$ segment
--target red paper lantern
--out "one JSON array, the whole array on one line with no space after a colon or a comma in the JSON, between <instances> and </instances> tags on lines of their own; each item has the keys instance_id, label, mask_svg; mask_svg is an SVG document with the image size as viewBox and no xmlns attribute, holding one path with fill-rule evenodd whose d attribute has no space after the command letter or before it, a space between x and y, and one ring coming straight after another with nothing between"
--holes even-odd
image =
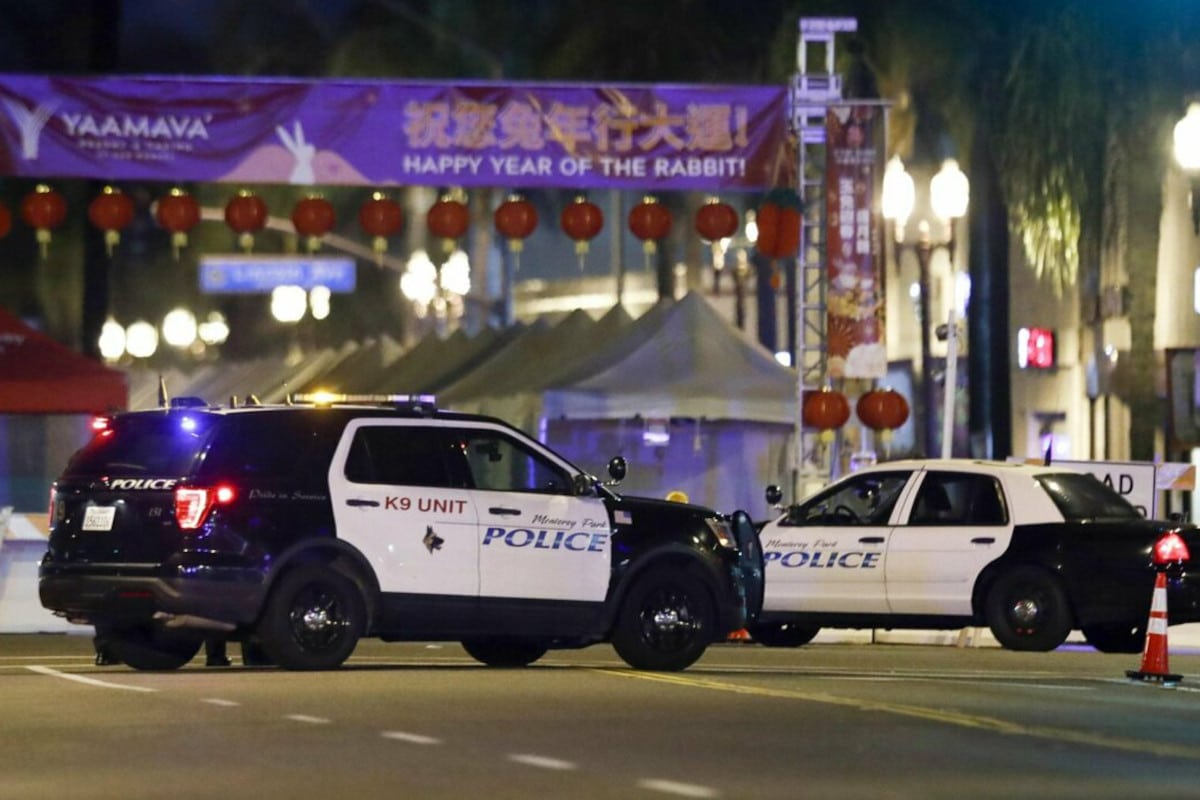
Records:
<instances>
[{"instance_id":1,"label":"red paper lantern","mask_svg":"<svg viewBox=\"0 0 1200 800\"><path fill-rule=\"evenodd\" d=\"M12 224L12 214L6 204L0 203L0 238L6 237L11 230Z\"/></svg>"},{"instance_id":2,"label":"red paper lantern","mask_svg":"<svg viewBox=\"0 0 1200 800\"><path fill-rule=\"evenodd\" d=\"M40 184L23 198L20 209L21 218L25 223L36 230L36 239L39 244L41 256L45 258L52 236L52 230L60 226L65 219L67 210L66 201L60 193L46 185Z\"/></svg>"},{"instance_id":3,"label":"red paper lantern","mask_svg":"<svg viewBox=\"0 0 1200 800\"><path fill-rule=\"evenodd\" d=\"M200 221L200 211L198 203L190 194L179 188L172 188L169 193L156 201L154 215L158 224L172 234L172 244L176 258L178 259L180 250L188 244L188 232Z\"/></svg>"},{"instance_id":4,"label":"red paper lantern","mask_svg":"<svg viewBox=\"0 0 1200 800\"><path fill-rule=\"evenodd\" d=\"M507 238L510 251L518 254L523 248L523 242L536 228L538 221L537 211L533 204L525 199L515 195L506 199L494 212L494 223L498 232Z\"/></svg>"},{"instance_id":5,"label":"red paper lantern","mask_svg":"<svg viewBox=\"0 0 1200 800\"><path fill-rule=\"evenodd\" d=\"M442 239L442 246L445 253L450 254L455 248L455 241L466 233L469 225L469 211L465 203L451 198L442 198L433 205L427 213L427 226L432 233Z\"/></svg>"},{"instance_id":6,"label":"red paper lantern","mask_svg":"<svg viewBox=\"0 0 1200 800\"><path fill-rule=\"evenodd\" d=\"M802 416L804 424L819 431L821 440L832 441L833 431L846 423L850 415L849 404L844 395L835 390L826 388L819 391L806 392L803 397Z\"/></svg>"},{"instance_id":7,"label":"red paper lantern","mask_svg":"<svg viewBox=\"0 0 1200 800\"><path fill-rule=\"evenodd\" d=\"M758 233L756 243L756 247L760 253L770 259L783 258L793 258L798 254L802 219L801 206L798 195L792 189L775 189L768 193L758 209L756 219Z\"/></svg>"},{"instance_id":8,"label":"red paper lantern","mask_svg":"<svg viewBox=\"0 0 1200 800\"><path fill-rule=\"evenodd\" d=\"M242 190L227 202L224 214L226 223L238 236L238 243L247 253L252 249L254 242L254 234L264 228L267 220L268 210L264 201L248 190Z\"/></svg>"},{"instance_id":9,"label":"red paper lantern","mask_svg":"<svg viewBox=\"0 0 1200 800\"><path fill-rule=\"evenodd\" d=\"M861 395L856 405L856 413L864 425L879 433L884 443L890 439L892 431L900 427L907 421L909 414L909 406L904 397L892 388L871 390Z\"/></svg>"},{"instance_id":10,"label":"red paper lantern","mask_svg":"<svg viewBox=\"0 0 1200 800\"><path fill-rule=\"evenodd\" d=\"M306 196L296 203L291 216L293 225L298 234L305 236L307 250L311 253L319 249L322 237L332 230L336 221L335 211L331 203L322 196Z\"/></svg>"},{"instance_id":11,"label":"red paper lantern","mask_svg":"<svg viewBox=\"0 0 1200 800\"><path fill-rule=\"evenodd\" d=\"M695 228L698 234L704 239L711 242L730 237L737 231L739 220L736 210L732 206L719 201L716 197L711 200L697 210L695 218Z\"/></svg>"},{"instance_id":12,"label":"red paper lantern","mask_svg":"<svg viewBox=\"0 0 1200 800\"><path fill-rule=\"evenodd\" d=\"M640 203L632 208L628 217L628 225L635 236L643 241L643 249L648 258L656 252L657 246L656 241L667 236L671 230L673 219L670 211L651 197L647 197Z\"/></svg>"},{"instance_id":13,"label":"red paper lantern","mask_svg":"<svg viewBox=\"0 0 1200 800\"><path fill-rule=\"evenodd\" d=\"M382 257L387 248L387 238L398 232L403 227L403 211L399 204L382 193L376 192L361 205L359 212L359 222L364 231L373 237L372 247L377 257L377 262L382 263Z\"/></svg>"},{"instance_id":14,"label":"red paper lantern","mask_svg":"<svg viewBox=\"0 0 1200 800\"><path fill-rule=\"evenodd\" d=\"M111 257L113 249L120 239L120 232L131 223L134 215L134 206L132 200L115 187L105 186L101 194L94 198L88 206L87 214L92 224L103 231L107 254Z\"/></svg>"},{"instance_id":15,"label":"red paper lantern","mask_svg":"<svg viewBox=\"0 0 1200 800\"><path fill-rule=\"evenodd\" d=\"M602 230L604 222L603 214L599 207L587 200L584 196L580 195L564 208L560 216L560 225L563 230L575 243L575 249L582 271L584 264L584 258L590 247L590 241Z\"/></svg>"}]
</instances>

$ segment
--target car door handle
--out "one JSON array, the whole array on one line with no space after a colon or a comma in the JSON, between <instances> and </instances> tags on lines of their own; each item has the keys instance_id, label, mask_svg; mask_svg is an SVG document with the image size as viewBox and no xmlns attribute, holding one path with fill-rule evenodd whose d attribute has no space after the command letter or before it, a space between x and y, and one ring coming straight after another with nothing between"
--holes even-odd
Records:
<instances>
[{"instance_id":1,"label":"car door handle","mask_svg":"<svg viewBox=\"0 0 1200 800\"><path fill-rule=\"evenodd\" d=\"M366 499L351 498L346 500L346 505L353 507L377 507L381 504L377 501Z\"/></svg>"},{"instance_id":2,"label":"car door handle","mask_svg":"<svg viewBox=\"0 0 1200 800\"><path fill-rule=\"evenodd\" d=\"M864 544L879 544L885 541L884 537L880 536L869 536L865 537L860 537L858 541Z\"/></svg>"},{"instance_id":3,"label":"car door handle","mask_svg":"<svg viewBox=\"0 0 1200 800\"><path fill-rule=\"evenodd\" d=\"M490 507L488 510L490 514L496 515L513 516L520 515L521 511L518 509L502 507Z\"/></svg>"},{"instance_id":4,"label":"car door handle","mask_svg":"<svg viewBox=\"0 0 1200 800\"><path fill-rule=\"evenodd\" d=\"M975 537L971 539L971 543L976 544L995 544L995 537Z\"/></svg>"}]
</instances>

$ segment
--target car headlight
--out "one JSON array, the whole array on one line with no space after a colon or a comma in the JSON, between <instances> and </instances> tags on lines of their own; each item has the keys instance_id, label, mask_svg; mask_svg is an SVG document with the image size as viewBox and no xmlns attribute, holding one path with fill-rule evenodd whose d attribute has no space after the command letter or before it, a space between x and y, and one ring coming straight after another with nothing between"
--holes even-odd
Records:
<instances>
[{"instance_id":1,"label":"car headlight","mask_svg":"<svg viewBox=\"0 0 1200 800\"><path fill-rule=\"evenodd\" d=\"M739 547L728 523L722 520L710 517L705 520L710 530L722 546L731 550L735 550Z\"/></svg>"}]
</instances>

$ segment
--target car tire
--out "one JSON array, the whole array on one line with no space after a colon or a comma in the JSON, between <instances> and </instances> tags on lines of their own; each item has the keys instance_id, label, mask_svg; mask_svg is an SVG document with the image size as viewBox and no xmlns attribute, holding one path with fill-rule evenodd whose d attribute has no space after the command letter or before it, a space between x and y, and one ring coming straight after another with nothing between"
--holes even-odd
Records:
<instances>
[{"instance_id":1,"label":"car tire","mask_svg":"<svg viewBox=\"0 0 1200 800\"><path fill-rule=\"evenodd\" d=\"M1063 643L1072 629L1072 617L1067 596L1059 580L1046 570L1031 566L1019 566L1011 569L998 577L988 592L985 604L986 619L994 636L1005 648L1021 651L1052 651Z\"/></svg>"},{"instance_id":2,"label":"car tire","mask_svg":"<svg viewBox=\"0 0 1200 800\"><path fill-rule=\"evenodd\" d=\"M344 575L325 565L302 565L285 574L272 591L257 631L263 650L272 662L286 669L295 670L325 670L338 668L352 653L364 631L366 618L365 605L358 586Z\"/></svg>"},{"instance_id":3,"label":"car tire","mask_svg":"<svg viewBox=\"0 0 1200 800\"><path fill-rule=\"evenodd\" d=\"M808 643L818 634L820 626L791 623L777 623L751 626L749 632L751 637L754 641L767 647L798 647Z\"/></svg>"},{"instance_id":4,"label":"car tire","mask_svg":"<svg viewBox=\"0 0 1200 800\"><path fill-rule=\"evenodd\" d=\"M1081 629L1088 644L1098 651L1104 653L1139 653L1143 650L1146 634L1146 625L1140 623L1113 623L1085 626Z\"/></svg>"},{"instance_id":5,"label":"car tire","mask_svg":"<svg viewBox=\"0 0 1200 800\"><path fill-rule=\"evenodd\" d=\"M110 654L121 662L137 670L152 671L169 671L178 669L190 662L197 654L203 641L202 637L191 632L168 630L156 625L144 625L134 627L109 629L105 630L102 637Z\"/></svg>"},{"instance_id":6,"label":"car tire","mask_svg":"<svg viewBox=\"0 0 1200 800\"><path fill-rule=\"evenodd\" d=\"M713 599L704 583L698 578L678 568L656 568L639 577L625 596L618 613L611 641L619 656L635 669L658 671L678 671L687 668L701 656L714 637L715 611Z\"/></svg>"},{"instance_id":7,"label":"car tire","mask_svg":"<svg viewBox=\"0 0 1200 800\"><path fill-rule=\"evenodd\" d=\"M466 639L461 643L466 652L479 662L492 667L524 667L536 661L546 653L548 648L539 642L515 639Z\"/></svg>"}]
</instances>

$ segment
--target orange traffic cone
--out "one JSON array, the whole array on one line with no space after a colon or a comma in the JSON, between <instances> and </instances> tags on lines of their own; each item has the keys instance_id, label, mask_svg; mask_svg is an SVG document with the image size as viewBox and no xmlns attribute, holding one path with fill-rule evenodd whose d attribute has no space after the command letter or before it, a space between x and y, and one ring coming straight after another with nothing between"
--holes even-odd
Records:
<instances>
[{"instance_id":1,"label":"orange traffic cone","mask_svg":"<svg viewBox=\"0 0 1200 800\"><path fill-rule=\"evenodd\" d=\"M1169 673L1168 660L1167 631L1168 627L1166 581L1165 573L1159 570L1155 582L1140 671L1126 670L1128 678L1136 680L1161 683L1165 686L1174 686L1182 681L1182 675Z\"/></svg>"}]
</instances>

